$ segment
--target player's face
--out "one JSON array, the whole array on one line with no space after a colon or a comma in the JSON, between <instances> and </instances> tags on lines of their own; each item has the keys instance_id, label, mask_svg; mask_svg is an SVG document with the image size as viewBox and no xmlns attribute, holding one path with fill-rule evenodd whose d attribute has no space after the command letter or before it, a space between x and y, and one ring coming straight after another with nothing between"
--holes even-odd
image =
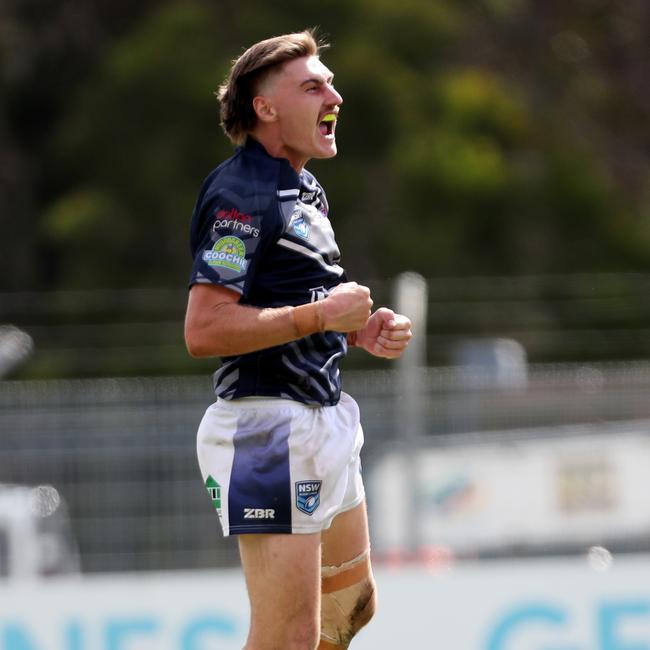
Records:
<instances>
[{"instance_id":1,"label":"player's face","mask_svg":"<svg viewBox=\"0 0 650 650\"><path fill-rule=\"evenodd\" d=\"M315 55L291 60L285 64L272 83L269 97L275 109L277 117L276 127L279 147L282 155L287 158L295 169L302 169L309 158L329 158L335 156L337 152L335 136L336 122L342 98L332 84L333 74Z\"/></svg>"}]
</instances>

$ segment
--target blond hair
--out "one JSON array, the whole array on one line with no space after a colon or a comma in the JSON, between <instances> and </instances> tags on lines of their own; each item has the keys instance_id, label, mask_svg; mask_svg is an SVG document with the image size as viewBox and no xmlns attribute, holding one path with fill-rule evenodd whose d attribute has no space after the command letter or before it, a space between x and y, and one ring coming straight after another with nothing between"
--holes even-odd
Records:
<instances>
[{"instance_id":1,"label":"blond hair","mask_svg":"<svg viewBox=\"0 0 650 650\"><path fill-rule=\"evenodd\" d=\"M220 104L220 123L228 138L235 144L242 144L245 140L247 133L253 129L257 121L252 102L262 83L272 71L287 61L306 56L318 56L328 45L322 41L317 41L315 30L309 29L302 32L292 33L274 37L258 42L247 49L243 54L233 61L229 74L215 93Z\"/></svg>"}]
</instances>

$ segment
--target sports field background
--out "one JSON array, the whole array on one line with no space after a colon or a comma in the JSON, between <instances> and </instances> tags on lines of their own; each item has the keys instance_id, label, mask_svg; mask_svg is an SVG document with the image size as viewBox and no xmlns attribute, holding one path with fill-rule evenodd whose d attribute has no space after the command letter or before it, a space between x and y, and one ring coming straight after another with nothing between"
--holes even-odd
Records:
<instances>
[{"instance_id":1,"label":"sports field background","mask_svg":"<svg viewBox=\"0 0 650 650\"><path fill-rule=\"evenodd\" d=\"M353 351L343 364L344 388L359 401L366 438L363 461L382 608L375 623L358 639L359 650L395 647L454 650L624 650L650 647L650 449L650 149L648 141L650 5L643 0L493 0L276 2L10 0L0 3L0 650L236 650L245 634L246 604L234 540L223 540L196 467L194 437L200 417L212 398L210 376L216 363L188 357L181 334L190 261L186 234L199 182L232 150L219 129L213 92L241 48L263 37L316 25L333 46L323 55L344 98L337 134L338 158L309 165L326 189L347 275L371 288L376 306L395 304L395 279L406 270L426 279L425 321L414 331L422 354L409 368Z\"/></svg>"},{"instance_id":2,"label":"sports field background","mask_svg":"<svg viewBox=\"0 0 650 650\"><path fill-rule=\"evenodd\" d=\"M354 368L356 350L344 370L344 389L359 401L366 438L363 469L370 490L374 471L393 453L419 458L424 450L475 449L503 445L504 452L521 440L567 439L592 438L594 449L578 448L562 467L564 450L555 451L557 462L546 469L548 498L568 520L585 517L582 536L568 537L557 527L557 537L515 539L519 529L512 521L503 547L468 545L447 551L470 558L515 557L582 553L592 545L605 544L613 551L648 551L649 527L631 533L624 523L629 502L619 483L627 469L597 441L620 438L624 448L629 431L646 431L650 414L650 362L628 356L648 345L647 296L650 275L602 275L429 280L425 339L429 361L408 373L416 377L406 382L401 365L384 363L378 368ZM83 572L197 569L237 565L236 544L222 539L211 506L197 477L195 433L204 410L213 401L209 363L203 374L159 374L164 358L184 355L181 309L172 309L156 336L148 336L159 310L185 294L178 292L100 291L95 294L5 294L3 317L32 335L36 347L25 368L65 363L74 378L4 379L0 384L0 458L3 484L54 485L66 502L71 530ZM442 472L423 484L419 495L401 486L396 510L418 509L470 525L499 505L489 478L449 462L449 466L421 471ZM435 535L423 541L398 514L390 516L402 530L396 549L392 540L375 539L378 562L398 552L417 557L420 544L439 545ZM104 358L123 371L93 378ZM150 376L127 376L132 363L149 364ZM371 517L383 512L380 497L369 492ZM389 302L392 283L374 283L376 293ZM564 361L568 346L590 360ZM562 506L562 491L570 490L573 505ZM601 534L587 521L588 516L600 517ZM636 305L633 311L616 309L622 299ZM399 484L405 469L385 482ZM86 322L92 312L102 315L98 322ZM404 405L418 411L415 421ZM74 311L66 307L67 301L77 302ZM554 355L558 361L535 361Z\"/></svg>"}]
</instances>

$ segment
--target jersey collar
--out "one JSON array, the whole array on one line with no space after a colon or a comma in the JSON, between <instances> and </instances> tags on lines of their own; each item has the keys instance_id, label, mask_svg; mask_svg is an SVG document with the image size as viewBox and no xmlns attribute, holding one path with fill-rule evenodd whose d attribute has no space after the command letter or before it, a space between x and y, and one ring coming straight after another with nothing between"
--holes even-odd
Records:
<instances>
[{"instance_id":1,"label":"jersey collar","mask_svg":"<svg viewBox=\"0 0 650 650\"><path fill-rule=\"evenodd\" d=\"M247 153L260 157L270 162L272 161L280 165L280 189L299 189L301 185L301 177L293 168L287 159L271 156L260 142L248 134L246 141L243 146L243 150Z\"/></svg>"}]
</instances>

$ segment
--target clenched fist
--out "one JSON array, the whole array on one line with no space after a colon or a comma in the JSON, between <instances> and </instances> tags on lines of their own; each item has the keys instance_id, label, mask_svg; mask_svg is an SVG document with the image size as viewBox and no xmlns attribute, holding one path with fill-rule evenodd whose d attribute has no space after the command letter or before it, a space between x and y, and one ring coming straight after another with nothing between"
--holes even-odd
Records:
<instances>
[{"instance_id":1,"label":"clenched fist","mask_svg":"<svg viewBox=\"0 0 650 650\"><path fill-rule=\"evenodd\" d=\"M390 309L381 307L369 319L365 327L357 333L356 344L375 356L391 359L395 359L400 357L412 339L411 322L409 318L401 314L397 314Z\"/></svg>"},{"instance_id":2,"label":"clenched fist","mask_svg":"<svg viewBox=\"0 0 650 650\"><path fill-rule=\"evenodd\" d=\"M344 332L354 331L364 328L370 315L373 302L370 296L370 289L355 282L347 282L336 286L330 294L322 302L325 330Z\"/></svg>"}]
</instances>

